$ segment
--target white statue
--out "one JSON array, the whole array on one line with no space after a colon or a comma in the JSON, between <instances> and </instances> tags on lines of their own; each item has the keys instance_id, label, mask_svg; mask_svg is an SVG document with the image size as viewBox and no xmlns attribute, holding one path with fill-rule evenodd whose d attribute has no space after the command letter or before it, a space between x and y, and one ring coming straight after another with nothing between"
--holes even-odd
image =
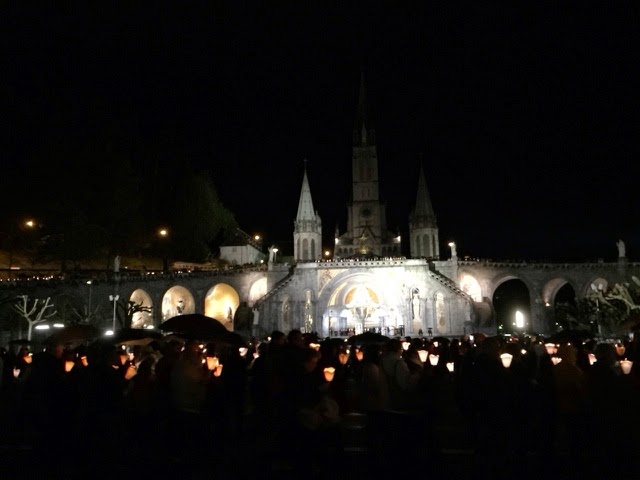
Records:
<instances>
[{"instance_id":1,"label":"white statue","mask_svg":"<svg viewBox=\"0 0 640 480\"><path fill-rule=\"evenodd\" d=\"M118 273L120 268L120 256L118 255L116 255L114 259L114 273Z\"/></svg>"},{"instance_id":2,"label":"white statue","mask_svg":"<svg viewBox=\"0 0 640 480\"><path fill-rule=\"evenodd\" d=\"M413 293L412 304L413 321L419 321L420 319L420 301L418 293L416 292L417 293Z\"/></svg>"},{"instance_id":3,"label":"white statue","mask_svg":"<svg viewBox=\"0 0 640 480\"><path fill-rule=\"evenodd\" d=\"M269 263L271 263L274 261L275 251L275 247L273 244L272 246L268 248L269 254Z\"/></svg>"},{"instance_id":4,"label":"white statue","mask_svg":"<svg viewBox=\"0 0 640 480\"><path fill-rule=\"evenodd\" d=\"M626 249L624 241L620 240L618 240L616 244L618 248L618 252L619 258L625 258L626 256Z\"/></svg>"}]
</instances>

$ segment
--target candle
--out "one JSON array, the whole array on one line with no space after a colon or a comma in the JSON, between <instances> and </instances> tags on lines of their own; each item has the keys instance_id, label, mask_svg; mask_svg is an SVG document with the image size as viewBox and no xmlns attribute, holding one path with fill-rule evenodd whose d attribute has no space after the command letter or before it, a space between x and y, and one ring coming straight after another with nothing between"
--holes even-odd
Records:
<instances>
[{"instance_id":1,"label":"candle","mask_svg":"<svg viewBox=\"0 0 640 480\"><path fill-rule=\"evenodd\" d=\"M65 363L65 372L70 372L73 368L75 366L75 362L71 360L66 360Z\"/></svg>"},{"instance_id":2,"label":"candle","mask_svg":"<svg viewBox=\"0 0 640 480\"><path fill-rule=\"evenodd\" d=\"M410 342L404 341L403 343L402 341L402 346L403 350L407 351L410 346Z\"/></svg>"},{"instance_id":3,"label":"candle","mask_svg":"<svg viewBox=\"0 0 640 480\"><path fill-rule=\"evenodd\" d=\"M245 357L245 356L248 352L248 348L246 347L239 347L239 352L240 356Z\"/></svg>"},{"instance_id":4,"label":"candle","mask_svg":"<svg viewBox=\"0 0 640 480\"><path fill-rule=\"evenodd\" d=\"M511 364L513 356L512 355L507 353L504 353L500 355L500 356L502 363L505 368L509 368Z\"/></svg>"},{"instance_id":5,"label":"candle","mask_svg":"<svg viewBox=\"0 0 640 480\"><path fill-rule=\"evenodd\" d=\"M553 355L557 352L557 348L555 344L551 343L546 343L545 346L546 350L549 355Z\"/></svg>"},{"instance_id":6,"label":"candle","mask_svg":"<svg viewBox=\"0 0 640 480\"><path fill-rule=\"evenodd\" d=\"M219 364L219 360L218 357L214 356L208 356L207 358L206 356L206 361L208 370L212 371L216 369Z\"/></svg>"},{"instance_id":7,"label":"candle","mask_svg":"<svg viewBox=\"0 0 640 480\"><path fill-rule=\"evenodd\" d=\"M346 364L348 361L348 353L344 352L340 352L338 355L339 362L343 365L347 365Z\"/></svg>"},{"instance_id":8,"label":"candle","mask_svg":"<svg viewBox=\"0 0 640 480\"><path fill-rule=\"evenodd\" d=\"M551 358L552 362L554 365L558 365L562 360L561 358L556 356L552 356Z\"/></svg>"},{"instance_id":9,"label":"candle","mask_svg":"<svg viewBox=\"0 0 640 480\"><path fill-rule=\"evenodd\" d=\"M433 366L437 366L437 365L439 361L439 355L433 354L432 353L429 357L430 364Z\"/></svg>"},{"instance_id":10,"label":"candle","mask_svg":"<svg viewBox=\"0 0 640 480\"><path fill-rule=\"evenodd\" d=\"M625 359L619 362L623 372L625 375L630 373L632 368L633 362L629 360Z\"/></svg>"},{"instance_id":11,"label":"candle","mask_svg":"<svg viewBox=\"0 0 640 480\"><path fill-rule=\"evenodd\" d=\"M428 351L426 350L419 350L418 352L421 362L424 363L427 361L428 355Z\"/></svg>"},{"instance_id":12,"label":"candle","mask_svg":"<svg viewBox=\"0 0 640 480\"><path fill-rule=\"evenodd\" d=\"M222 373L223 365L218 363L213 372L213 375L216 377L220 377Z\"/></svg>"},{"instance_id":13,"label":"candle","mask_svg":"<svg viewBox=\"0 0 640 480\"><path fill-rule=\"evenodd\" d=\"M355 355L358 361L362 361L363 359L363 352L360 350L356 350Z\"/></svg>"},{"instance_id":14,"label":"candle","mask_svg":"<svg viewBox=\"0 0 640 480\"><path fill-rule=\"evenodd\" d=\"M597 361L596 357L594 353L589 353L588 356L589 361L590 365L592 365L597 362Z\"/></svg>"},{"instance_id":15,"label":"candle","mask_svg":"<svg viewBox=\"0 0 640 480\"><path fill-rule=\"evenodd\" d=\"M335 372L335 368L333 367L327 367L323 369L324 375L324 377L327 382L331 382L333 380Z\"/></svg>"},{"instance_id":16,"label":"candle","mask_svg":"<svg viewBox=\"0 0 640 480\"><path fill-rule=\"evenodd\" d=\"M453 373L454 371L454 362L449 362L445 364L449 372Z\"/></svg>"},{"instance_id":17,"label":"candle","mask_svg":"<svg viewBox=\"0 0 640 480\"><path fill-rule=\"evenodd\" d=\"M319 351L320 347L320 344L315 343L311 343L310 342L309 347L315 349L313 350Z\"/></svg>"},{"instance_id":18,"label":"candle","mask_svg":"<svg viewBox=\"0 0 640 480\"><path fill-rule=\"evenodd\" d=\"M128 380L132 379L136 374L137 373L135 365L131 364L128 365L125 375L125 379Z\"/></svg>"}]
</instances>

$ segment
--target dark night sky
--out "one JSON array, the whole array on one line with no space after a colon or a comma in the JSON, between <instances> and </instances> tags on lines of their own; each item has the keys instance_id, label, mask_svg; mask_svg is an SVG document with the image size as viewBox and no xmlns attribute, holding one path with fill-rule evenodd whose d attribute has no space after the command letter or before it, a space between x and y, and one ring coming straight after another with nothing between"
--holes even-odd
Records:
<instances>
[{"instance_id":1,"label":"dark night sky","mask_svg":"<svg viewBox=\"0 0 640 480\"><path fill-rule=\"evenodd\" d=\"M448 254L447 241L456 240L459 255L498 259L615 259L617 238L624 239L631 259L640 251L637 167L640 125L638 6L632 2L566 3L561 6L479 5L487 2L417 2L413 9L393 2L331 2L265 8L262 2L153 3L153 8L86 6L55 11L17 4L3 7L3 74L0 78L4 116L9 118L2 135L5 192L18 193L38 185L38 163L51 138L107 137L116 125L136 145L155 145L162 150L161 167L178 175L184 162L208 168L222 200L247 233L262 232L269 243L291 242L305 156L314 203L323 220L327 245L337 223L344 231L351 176L351 138L361 63L366 66L369 102L377 132L382 199L387 203L389 228L405 233L415 195L420 154L440 229L441 252ZM151 165L152 160L141 154L140 165Z\"/></svg>"}]
</instances>

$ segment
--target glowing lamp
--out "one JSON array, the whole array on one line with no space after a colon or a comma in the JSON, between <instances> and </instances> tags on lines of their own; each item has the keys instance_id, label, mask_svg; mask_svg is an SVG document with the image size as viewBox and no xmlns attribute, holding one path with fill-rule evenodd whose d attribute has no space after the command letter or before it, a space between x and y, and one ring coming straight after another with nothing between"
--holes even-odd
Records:
<instances>
[{"instance_id":1,"label":"glowing lamp","mask_svg":"<svg viewBox=\"0 0 640 480\"><path fill-rule=\"evenodd\" d=\"M323 371L325 380L328 382L330 382L334 379L335 369L334 367L325 367Z\"/></svg>"},{"instance_id":2,"label":"glowing lamp","mask_svg":"<svg viewBox=\"0 0 640 480\"><path fill-rule=\"evenodd\" d=\"M437 366L437 365L439 361L439 355L433 354L432 353L429 357L430 364L433 366Z\"/></svg>"},{"instance_id":3,"label":"glowing lamp","mask_svg":"<svg viewBox=\"0 0 640 480\"><path fill-rule=\"evenodd\" d=\"M66 360L65 363L65 372L70 372L73 368L75 366L75 362L71 360Z\"/></svg>"},{"instance_id":4,"label":"glowing lamp","mask_svg":"<svg viewBox=\"0 0 640 480\"><path fill-rule=\"evenodd\" d=\"M597 360L595 354L591 353L589 353L588 356L589 364L592 365L597 362Z\"/></svg>"},{"instance_id":5,"label":"glowing lamp","mask_svg":"<svg viewBox=\"0 0 640 480\"><path fill-rule=\"evenodd\" d=\"M253 358L256 359L260 356L258 352L254 352L253 354Z\"/></svg>"},{"instance_id":6,"label":"glowing lamp","mask_svg":"<svg viewBox=\"0 0 640 480\"><path fill-rule=\"evenodd\" d=\"M315 343L311 343L310 342L309 347L315 349L313 350L319 351L320 347L320 344Z\"/></svg>"},{"instance_id":7,"label":"glowing lamp","mask_svg":"<svg viewBox=\"0 0 640 480\"><path fill-rule=\"evenodd\" d=\"M509 368L511 364L513 356L512 355L507 353L504 353L500 355L501 361L502 363L505 368Z\"/></svg>"},{"instance_id":8,"label":"glowing lamp","mask_svg":"<svg viewBox=\"0 0 640 480\"><path fill-rule=\"evenodd\" d=\"M619 362L622 369L623 374L629 374L631 371L633 363L632 361L625 359Z\"/></svg>"},{"instance_id":9,"label":"glowing lamp","mask_svg":"<svg viewBox=\"0 0 640 480\"><path fill-rule=\"evenodd\" d=\"M362 351L358 349L357 349L355 353L356 358L358 361L362 361L364 356Z\"/></svg>"},{"instance_id":10,"label":"glowing lamp","mask_svg":"<svg viewBox=\"0 0 640 480\"><path fill-rule=\"evenodd\" d=\"M445 364L449 372L453 373L454 371L454 362L449 362Z\"/></svg>"},{"instance_id":11,"label":"glowing lamp","mask_svg":"<svg viewBox=\"0 0 640 480\"><path fill-rule=\"evenodd\" d=\"M14 378L18 378L20 374L21 370L17 368L14 368L13 370L13 374Z\"/></svg>"},{"instance_id":12,"label":"glowing lamp","mask_svg":"<svg viewBox=\"0 0 640 480\"><path fill-rule=\"evenodd\" d=\"M218 363L213 371L213 375L216 377L220 377L222 373L223 365Z\"/></svg>"},{"instance_id":13,"label":"glowing lamp","mask_svg":"<svg viewBox=\"0 0 640 480\"><path fill-rule=\"evenodd\" d=\"M556 352L557 354L557 347L555 344L551 343L546 343L545 346L547 353L547 354L552 355L554 355Z\"/></svg>"},{"instance_id":14,"label":"glowing lamp","mask_svg":"<svg viewBox=\"0 0 640 480\"><path fill-rule=\"evenodd\" d=\"M219 361L218 357L214 356L208 356L207 358L206 356L206 361L208 370L213 371L219 366Z\"/></svg>"},{"instance_id":15,"label":"glowing lamp","mask_svg":"<svg viewBox=\"0 0 640 480\"><path fill-rule=\"evenodd\" d=\"M340 352L338 355L338 359L341 364L345 366L348 361L348 353L344 352Z\"/></svg>"},{"instance_id":16,"label":"glowing lamp","mask_svg":"<svg viewBox=\"0 0 640 480\"><path fill-rule=\"evenodd\" d=\"M404 341L403 343L402 341L402 346L403 350L407 351L410 346L410 342Z\"/></svg>"},{"instance_id":17,"label":"glowing lamp","mask_svg":"<svg viewBox=\"0 0 640 480\"><path fill-rule=\"evenodd\" d=\"M552 356L551 358L552 362L554 365L558 365L562 360L562 358L556 356Z\"/></svg>"},{"instance_id":18,"label":"glowing lamp","mask_svg":"<svg viewBox=\"0 0 640 480\"><path fill-rule=\"evenodd\" d=\"M425 363L427 361L428 355L428 351L426 350L419 350L418 353L420 359L422 363Z\"/></svg>"},{"instance_id":19,"label":"glowing lamp","mask_svg":"<svg viewBox=\"0 0 640 480\"><path fill-rule=\"evenodd\" d=\"M239 352L240 356L245 357L248 352L248 348L246 347L239 347Z\"/></svg>"},{"instance_id":20,"label":"glowing lamp","mask_svg":"<svg viewBox=\"0 0 640 480\"><path fill-rule=\"evenodd\" d=\"M23 357L25 363L30 364L32 363L32 359L33 355L34 354L30 353L29 354Z\"/></svg>"}]
</instances>

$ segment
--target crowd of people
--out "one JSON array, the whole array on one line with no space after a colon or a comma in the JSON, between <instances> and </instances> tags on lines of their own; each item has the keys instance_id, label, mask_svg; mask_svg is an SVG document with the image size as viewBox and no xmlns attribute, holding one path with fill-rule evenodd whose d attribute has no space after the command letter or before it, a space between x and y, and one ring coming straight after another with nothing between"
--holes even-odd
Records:
<instances>
[{"instance_id":1,"label":"crowd of people","mask_svg":"<svg viewBox=\"0 0 640 480\"><path fill-rule=\"evenodd\" d=\"M640 362L637 338L626 343L623 354L609 342L563 343L551 354L539 338L511 340L500 337L459 338L405 337L359 344L345 339L324 339L294 329L287 333L275 331L265 341L250 340L245 347L207 343L173 337L136 346L113 345L103 340L81 345L49 345L37 353L24 346L16 352L3 348L1 390L2 433L29 445L48 477L75 478L101 470L117 476L142 468L146 472L163 472L172 468L204 473L215 467L218 474L233 472L242 464L245 476L262 476L271 471L325 475L345 465L343 419L354 412L366 418L365 449L369 473L394 471L400 461L406 466L428 464L432 477L446 478L439 452L438 431L434 426L442 410L436 399L439 390L449 389L474 450L474 468L488 478L518 477L546 468L567 478L599 478L610 473L612 465L626 473L637 471L633 454L638 450ZM634 361L630 374L624 374L619 364L624 357ZM502 353L511 354L509 365L500 361Z\"/></svg>"}]
</instances>

